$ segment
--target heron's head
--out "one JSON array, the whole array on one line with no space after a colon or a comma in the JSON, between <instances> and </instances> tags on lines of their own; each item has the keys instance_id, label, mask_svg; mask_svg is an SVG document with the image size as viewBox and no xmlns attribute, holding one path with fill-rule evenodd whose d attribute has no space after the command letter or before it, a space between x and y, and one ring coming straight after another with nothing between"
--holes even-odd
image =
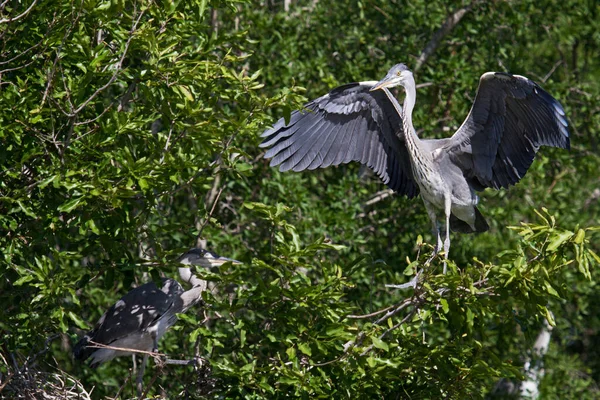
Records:
<instances>
[{"instance_id":1,"label":"heron's head","mask_svg":"<svg viewBox=\"0 0 600 400\"><path fill-rule=\"evenodd\" d=\"M207 268L220 266L227 262L230 262L235 265L243 264L241 262L236 260L224 257L219 256L214 253L207 250L199 249L195 248L188 251L178 258L178 262L185 265L200 265Z\"/></svg>"},{"instance_id":2,"label":"heron's head","mask_svg":"<svg viewBox=\"0 0 600 400\"><path fill-rule=\"evenodd\" d=\"M374 86L369 90L373 91L378 90L385 88L395 87L399 85L405 86L406 82L413 80L412 73L405 64L400 63L393 66L388 72L385 77L381 80Z\"/></svg>"}]
</instances>

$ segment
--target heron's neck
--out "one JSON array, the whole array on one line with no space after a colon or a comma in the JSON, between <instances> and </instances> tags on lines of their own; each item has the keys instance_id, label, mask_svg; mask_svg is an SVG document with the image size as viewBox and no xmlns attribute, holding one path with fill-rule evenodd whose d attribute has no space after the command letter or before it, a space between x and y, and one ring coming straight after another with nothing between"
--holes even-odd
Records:
<instances>
[{"instance_id":1,"label":"heron's neck","mask_svg":"<svg viewBox=\"0 0 600 400\"><path fill-rule=\"evenodd\" d=\"M396 111L401 118L403 123L404 140L409 151L411 162L416 169L424 156L427 157L426 153L422 147L421 142L417 135L412 123L412 113L416 99L416 90L414 80L408 82L404 87L406 94L403 107L401 108L396 98L391 94L387 88L383 88L384 91L396 110Z\"/></svg>"},{"instance_id":2,"label":"heron's neck","mask_svg":"<svg viewBox=\"0 0 600 400\"><path fill-rule=\"evenodd\" d=\"M412 115L413 111L416 101L416 87L413 81L404 86L405 92L405 97L403 107L403 119L405 127L405 134L418 143L419 139L413 125L412 119Z\"/></svg>"},{"instance_id":3,"label":"heron's neck","mask_svg":"<svg viewBox=\"0 0 600 400\"><path fill-rule=\"evenodd\" d=\"M179 267L178 269L181 280L182 280L190 284L194 287L198 286L202 286L206 287L206 281L202 280L192 273L190 268L188 267Z\"/></svg>"},{"instance_id":4,"label":"heron's neck","mask_svg":"<svg viewBox=\"0 0 600 400\"><path fill-rule=\"evenodd\" d=\"M180 296L183 302L181 312L185 312L189 308L197 303L201 298L203 290L204 292L207 288L207 282L199 278L192 273L190 268L178 267L180 277L182 280L194 286L189 290L185 292Z\"/></svg>"}]
</instances>

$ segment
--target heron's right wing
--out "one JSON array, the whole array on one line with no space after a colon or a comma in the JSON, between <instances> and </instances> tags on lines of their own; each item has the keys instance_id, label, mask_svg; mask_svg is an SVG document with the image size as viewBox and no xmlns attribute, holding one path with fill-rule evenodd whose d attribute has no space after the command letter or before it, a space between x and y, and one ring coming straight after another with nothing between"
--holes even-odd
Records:
<instances>
[{"instance_id":1,"label":"heron's right wing","mask_svg":"<svg viewBox=\"0 0 600 400\"><path fill-rule=\"evenodd\" d=\"M310 170L357 161L370 167L383 182L393 190L410 198L418 195L418 188L413 179L409 156L404 140L402 119L383 90L369 91L377 82L373 81L347 84L334 89L329 93L306 104L304 109L292 112L288 125L283 118L260 136L265 138L260 147L269 147L264 158L272 158L270 166L279 166L280 171L292 170L297 171Z\"/></svg>"}]
</instances>

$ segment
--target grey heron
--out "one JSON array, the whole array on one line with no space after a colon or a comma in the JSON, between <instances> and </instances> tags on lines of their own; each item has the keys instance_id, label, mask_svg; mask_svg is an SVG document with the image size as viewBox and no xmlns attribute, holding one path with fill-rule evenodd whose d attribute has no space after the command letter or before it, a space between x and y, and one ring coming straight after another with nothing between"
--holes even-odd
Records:
<instances>
[{"instance_id":1,"label":"grey heron","mask_svg":"<svg viewBox=\"0 0 600 400\"><path fill-rule=\"evenodd\" d=\"M352 83L335 88L327 94L306 104L303 110L294 111L287 122L282 118L261 135L264 139L259 147L268 148L264 157L271 158L270 166L278 166L281 171L303 171L357 161L371 168L384 183L397 193L412 198L421 193L437 242L434 255L441 250L442 245L436 212L442 209L445 218L444 273L450 246L450 230L462 232L482 232L488 230L488 224L477 208L479 198L475 192L489 188L506 188L517 183L527 172L540 146L550 146L569 149L570 145L567 119L561 104L537 84L526 77L499 72L488 72L482 75L473 105L465 120L452 137L441 139L419 139L412 124L412 114L416 99L416 87L412 72L403 64L394 65L382 80ZM403 108L388 89L400 85L405 89Z\"/></svg>"},{"instance_id":2,"label":"grey heron","mask_svg":"<svg viewBox=\"0 0 600 400\"><path fill-rule=\"evenodd\" d=\"M81 338L74 348L73 352L76 359L84 361L90 357L90 366L93 368L116 357L133 354L137 351L146 352L137 379L138 392L141 391L141 380L149 352L157 353L159 340L171 326L176 323L178 313L183 313L201 300L201 293L207 289L207 282L194 275L191 270L190 265L198 265L208 268L222 265L227 262L240 265L239 261L219 256L209 251L201 249L191 249L178 258L177 263L185 265L178 268L181 280L190 284L192 289L185 291L179 282L171 278L164 279L160 287L153 282L149 282L130 291L106 311L98 321L94 329Z\"/></svg>"}]
</instances>

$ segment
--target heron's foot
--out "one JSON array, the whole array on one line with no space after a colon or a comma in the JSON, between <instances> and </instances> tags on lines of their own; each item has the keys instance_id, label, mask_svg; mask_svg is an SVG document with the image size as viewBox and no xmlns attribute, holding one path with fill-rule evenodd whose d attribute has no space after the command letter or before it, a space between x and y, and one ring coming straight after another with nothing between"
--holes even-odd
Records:
<instances>
[{"instance_id":1,"label":"heron's foot","mask_svg":"<svg viewBox=\"0 0 600 400\"><path fill-rule=\"evenodd\" d=\"M401 289L405 289L409 288L416 289L417 285L418 285L419 281L422 271L419 271L412 280L406 283L402 284L387 284L384 286L388 288Z\"/></svg>"}]
</instances>

